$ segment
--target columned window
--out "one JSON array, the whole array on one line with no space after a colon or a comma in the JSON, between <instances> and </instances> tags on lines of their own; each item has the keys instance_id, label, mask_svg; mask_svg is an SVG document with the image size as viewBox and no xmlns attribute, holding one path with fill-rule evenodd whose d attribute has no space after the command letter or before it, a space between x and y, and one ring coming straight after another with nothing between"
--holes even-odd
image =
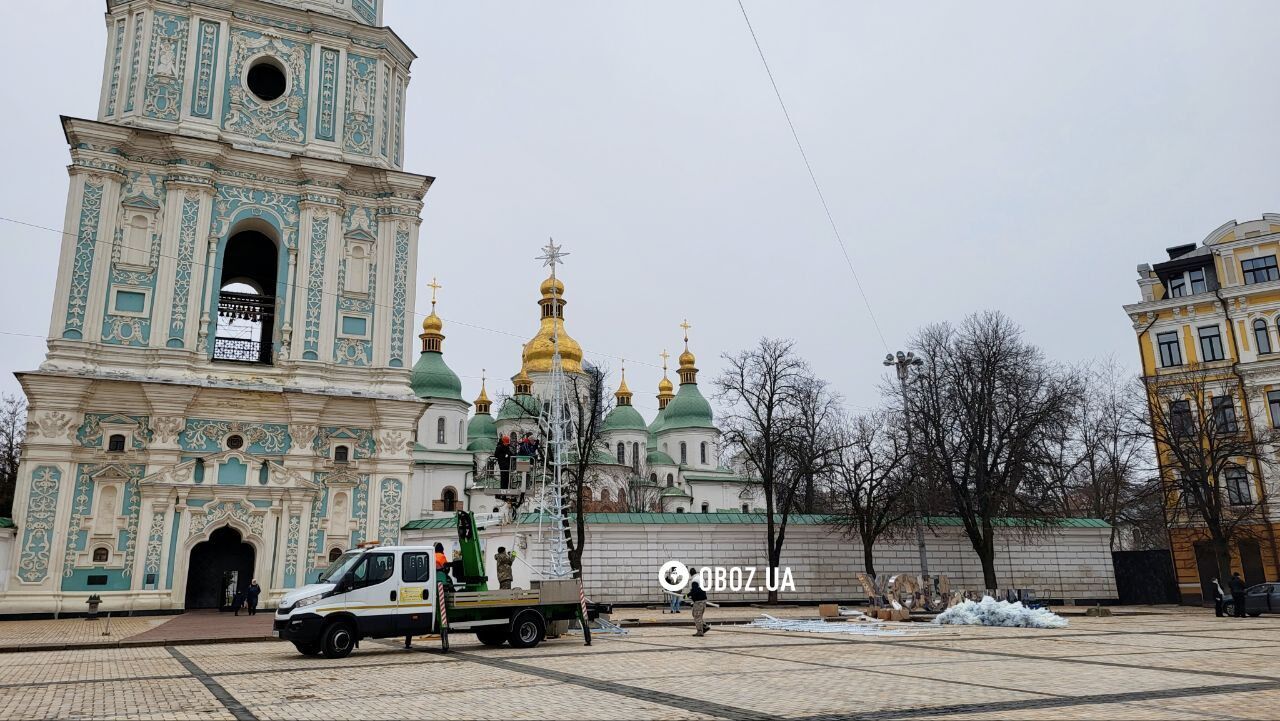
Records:
<instances>
[{"instance_id":1,"label":"columned window","mask_svg":"<svg viewBox=\"0 0 1280 721\"><path fill-rule=\"evenodd\" d=\"M1258 319L1253 322L1253 327L1255 339L1255 344L1259 355L1271 353L1271 345L1268 326L1265 320Z\"/></svg>"}]
</instances>

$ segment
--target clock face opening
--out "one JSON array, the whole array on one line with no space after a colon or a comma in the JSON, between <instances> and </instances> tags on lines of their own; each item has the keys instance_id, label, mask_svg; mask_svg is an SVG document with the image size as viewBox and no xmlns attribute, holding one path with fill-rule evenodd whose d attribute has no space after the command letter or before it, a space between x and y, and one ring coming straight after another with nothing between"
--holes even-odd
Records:
<instances>
[{"instance_id":1,"label":"clock face opening","mask_svg":"<svg viewBox=\"0 0 1280 721\"><path fill-rule=\"evenodd\" d=\"M268 57L256 59L248 70L246 77L246 84L249 90L258 98L266 102L274 101L284 95L287 88L287 78L283 68L276 59Z\"/></svg>"}]
</instances>

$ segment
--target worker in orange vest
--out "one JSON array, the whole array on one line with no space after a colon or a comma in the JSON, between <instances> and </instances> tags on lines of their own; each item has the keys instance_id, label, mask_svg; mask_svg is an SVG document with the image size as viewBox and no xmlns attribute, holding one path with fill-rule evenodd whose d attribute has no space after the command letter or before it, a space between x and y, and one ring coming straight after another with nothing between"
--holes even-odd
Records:
<instances>
[{"instance_id":1,"label":"worker in orange vest","mask_svg":"<svg viewBox=\"0 0 1280 721\"><path fill-rule=\"evenodd\" d=\"M447 584L451 583L448 574L450 563L444 552L444 548L442 543L436 542L434 546L435 563L437 572L437 580Z\"/></svg>"}]
</instances>

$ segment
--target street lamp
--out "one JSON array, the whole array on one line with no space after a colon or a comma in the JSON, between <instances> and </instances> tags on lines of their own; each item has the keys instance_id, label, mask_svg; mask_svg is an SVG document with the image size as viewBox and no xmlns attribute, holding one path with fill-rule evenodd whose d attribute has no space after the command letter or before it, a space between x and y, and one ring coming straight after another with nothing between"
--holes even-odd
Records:
<instances>
[{"instance_id":1,"label":"street lamp","mask_svg":"<svg viewBox=\"0 0 1280 721\"><path fill-rule=\"evenodd\" d=\"M923 359L915 356L911 351L904 352L900 350L895 354L886 354L883 364L896 369L904 407L903 421L906 432L907 450L911 482L913 483L914 517L921 574L927 586L929 583L929 574L923 522L922 502L919 485L916 481L912 426L910 418L907 384L911 368L924 365Z\"/></svg>"}]
</instances>

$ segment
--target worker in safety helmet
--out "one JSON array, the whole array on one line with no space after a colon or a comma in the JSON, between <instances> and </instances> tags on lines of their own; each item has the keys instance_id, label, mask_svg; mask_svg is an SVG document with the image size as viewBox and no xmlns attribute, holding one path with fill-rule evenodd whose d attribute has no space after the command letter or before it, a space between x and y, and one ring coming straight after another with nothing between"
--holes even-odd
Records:
<instances>
[{"instance_id":1,"label":"worker in safety helmet","mask_svg":"<svg viewBox=\"0 0 1280 721\"><path fill-rule=\"evenodd\" d=\"M448 559L444 551L443 543L436 542L434 546L435 565L437 570L437 580L446 584L450 583L448 572L450 564Z\"/></svg>"}]
</instances>

